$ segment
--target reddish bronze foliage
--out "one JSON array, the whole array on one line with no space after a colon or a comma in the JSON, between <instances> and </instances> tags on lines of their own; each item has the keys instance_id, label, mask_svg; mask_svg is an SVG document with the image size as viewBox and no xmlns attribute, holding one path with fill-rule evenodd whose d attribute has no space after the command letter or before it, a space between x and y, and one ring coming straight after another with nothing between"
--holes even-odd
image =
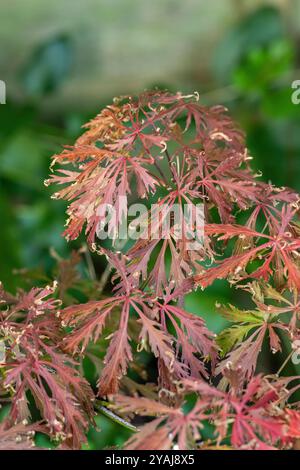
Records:
<instances>
[{"instance_id":1,"label":"reddish bronze foliage","mask_svg":"<svg viewBox=\"0 0 300 470\"><path fill-rule=\"evenodd\" d=\"M1 321L0 326L6 351L5 361L2 365L4 369L3 389L12 395L10 413L7 421L12 423L27 422L31 419L29 392L32 396L46 426L46 431L54 438L59 441L63 439L72 447L79 448L85 440L84 430L87 430L88 424L93 415L92 399L93 395L88 383L78 373L74 367L74 362L60 350L59 345L62 340L62 332L57 315L57 308L61 302L53 299L54 287L47 287L43 289L32 289L28 294L20 293L9 308L3 299L2 303L6 309L1 312Z\"/></svg>"},{"instance_id":2,"label":"reddish bronze foliage","mask_svg":"<svg viewBox=\"0 0 300 470\"><path fill-rule=\"evenodd\" d=\"M244 389L241 385L235 386L238 372L228 368L226 375L230 387L229 391L222 391L202 382L187 380L181 384L180 393L196 392L199 398L190 412L184 413L181 407L171 408L149 399L121 396L114 397L114 407L126 414L134 412L144 416L155 416L154 420L143 426L140 432L132 437L128 442L126 448L133 450L148 450L171 449L175 443L181 449L197 448L203 440L202 433L206 422L215 425L215 443L218 447L229 435L232 447L239 449L272 450L278 446L285 447L292 437L297 437L294 433L294 426L299 418L297 413L280 408L279 405L284 406L289 396L288 392L281 393L281 388L285 383L275 378L266 380L259 376L252 378ZM158 434L162 441L158 440Z\"/></svg>"},{"instance_id":3,"label":"reddish bronze foliage","mask_svg":"<svg viewBox=\"0 0 300 470\"><path fill-rule=\"evenodd\" d=\"M74 252L70 260L59 260L56 272L59 287L34 288L27 293L9 294L1 287L0 334L5 346L0 394L11 404L7 420L0 430L5 442L27 433L20 425L25 420L33 424L38 409L40 427L59 444L71 448L80 448L85 441L87 429L93 418L96 396L112 397L112 407L130 418L133 413L152 418L126 444L127 449L194 449L227 447L238 449L283 449L296 446L300 435L299 404L291 397L299 387L299 377L279 376L299 348L300 278L299 195L291 190L264 183L251 167L243 133L231 119L223 107L207 107L200 104L198 94L188 95L154 91L117 99L85 126L85 131L72 147L53 157L51 177L45 183L59 186L53 197L68 201L65 237L73 241L84 231L90 252L106 256L107 266L99 280L82 281L76 268L82 257ZM249 295L252 309L217 305L216 310L231 323L217 336L210 331L201 317L185 310L184 297L193 289L208 287L218 279L227 280L233 288ZM140 230L138 238L124 242L119 253L119 239L109 247L99 237L99 228L106 223L100 206L110 203L120 220L125 214L119 198L128 198L134 202L145 201L148 209L139 220ZM197 249L191 249L191 232L198 228L196 221L190 226L185 218L184 205L188 204L193 214L202 202L205 218L204 237ZM261 375L260 353L263 346L284 359L277 375L265 364ZM98 386L93 389L84 377L83 358L89 358L95 365ZM145 360L150 354L157 365L157 386L149 386ZM186 412L186 400L194 396L195 405ZM94 273L91 255L85 251L92 277ZM204 437L208 425L214 429L209 440ZM172 214L177 209L180 223L175 223ZM112 287L110 292L104 288L109 279ZM132 371L140 378L135 383L132 379ZM151 238L153 228L159 236Z\"/></svg>"}]
</instances>

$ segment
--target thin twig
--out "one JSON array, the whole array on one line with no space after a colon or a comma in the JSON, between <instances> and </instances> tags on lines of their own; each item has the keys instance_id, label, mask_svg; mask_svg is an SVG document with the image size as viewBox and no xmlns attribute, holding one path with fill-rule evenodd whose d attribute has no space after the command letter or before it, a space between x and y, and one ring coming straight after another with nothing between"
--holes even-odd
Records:
<instances>
[{"instance_id":1,"label":"thin twig","mask_svg":"<svg viewBox=\"0 0 300 470\"><path fill-rule=\"evenodd\" d=\"M109 263L106 266L106 267L101 276L98 286L98 292L101 294L103 291L107 283L110 276L110 273L112 268ZM127 242L127 239L125 239L116 243L116 250L119 251L123 249Z\"/></svg>"},{"instance_id":2,"label":"thin twig","mask_svg":"<svg viewBox=\"0 0 300 470\"><path fill-rule=\"evenodd\" d=\"M157 169L159 173L162 178L162 179L166 185L167 187L169 183L168 182L166 178L161 169L156 160L154 160L154 164L156 169Z\"/></svg>"},{"instance_id":3,"label":"thin twig","mask_svg":"<svg viewBox=\"0 0 300 470\"><path fill-rule=\"evenodd\" d=\"M277 372L276 375L279 376L282 371L290 360L294 352L293 349L281 366Z\"/></svg>"},{"instance_id":4,"label":"thin twig","mask_svg":"<svg viewBox=\"0 0 300 470\"><path fill-rule=\"evenodd\" d=\"M85 249L83 250L87 265L90 278L95 281L96 281L97 278L95 270L93 261L89 250L87 245L85 243L83 247Z\"/></svg>"},{"instance_id":5,"label":"thin twig","mask_svg":"<svg viewBox=\"0 0 300 470\"><path fill-rule=\"evenodd\" d=\"M98 411L116 423L117 423L122 426L131 431L137 432L138 430L139 429L124 419L114 413L103 405L107 405L108 403L104 401L99 401L97 404L97 401L94 405L97 411Z\"/></svg>"},{"instance_id":6,"label":"thin twig","mask_svg":"<svg viewBox=\"0 0 300 470\"><path fill-rule=\"evenodd\" d=\"M109 263L108 263L106 267L101 276L98 287L98 292L101 294L103 291L108 281L110 275L111 269L111 267Z\"/></svg>"}]
</instances>

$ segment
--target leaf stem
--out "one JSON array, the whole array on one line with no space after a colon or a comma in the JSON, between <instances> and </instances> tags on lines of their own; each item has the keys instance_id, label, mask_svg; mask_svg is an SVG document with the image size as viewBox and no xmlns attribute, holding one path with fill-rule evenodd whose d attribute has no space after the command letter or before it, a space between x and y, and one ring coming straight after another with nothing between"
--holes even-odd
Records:
<instances>
[{"instance_id":1,"label":"leaf stem","mask_svg":"<svg viewBox=\"0 0 300 470\"><path fill-rule=\"evenodd\" d=\"M112 412L110 409L106 408L107 402L103 401L100 401L96 402L94 406L95 406L96 410L116 423L131 431L136 432L138 431L138 428L137 428L133 425L124 419Z\"/></svg>"}]
</instances>

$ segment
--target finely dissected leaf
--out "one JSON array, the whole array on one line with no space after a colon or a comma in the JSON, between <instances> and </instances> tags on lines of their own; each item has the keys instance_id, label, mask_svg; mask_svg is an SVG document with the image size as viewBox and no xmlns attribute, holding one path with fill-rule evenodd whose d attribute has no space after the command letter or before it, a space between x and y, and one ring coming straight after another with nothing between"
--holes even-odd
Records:
<instances>
[{"instance_id":1,"label":"finely dissected leaf","mask_svg":"<svg viewBox=\"0 0 300 470\"><path fill-rule=\"evenodd\" d=\"M62 338L58 319L54 314L59 304L53 297L54 287L39 288L33 289L28 293L21 293L2 316L0 327L7 350L4 366L5 373L3 382L4 390L13 391L9 420L13 423L18 423L32 418L28 396L30 392L45 424L45 431L59 441L65 441L69 447L78 449L86 439L85 433L93 415L92 404L93 394L86 380L80 376L75 367L75 363L57 348ZM21 317L25 323L19 322Z\"/></svg>"},{"instance_id":2,"label":"finely dissected leaf","mask_svg":"<svg viewBox=\"0 0 300 470\"><path fill-rule=\"evenodd\" d=\"M133 359L130 343L131 339L129 333L129 317L135 315L140 326L138 350L147 349L148 345L154 356L164 363L170 374L177 378L181 377L207 375L203 362L196 356L210 357L214 364L216 357L216 349L213 337L205 325L203 320L190 314L182 309L168 303L173 301L173 296L166 297L165 303L161 304L157 299L144 294L136 288L134 283L128 275L122 257L117 257L106 252L111 262L116 266L119 279L114 275L116 282L115 290L117 294L113 297L68 307L62 311L63 323L74 328L64 340L64 346L67 351L84 353L90 341L97 341L100 337L105 324L109 316L114 315L120 317L116 332L109 336L110 344L107 350L104 361L105 366L101 373L99 381L99 392L103 395L116 393L119 387L120 378L127 372L128 365ZM176 337L172 336L165 323L167 316L175 329Z\"/></svg>"},{"instance_id":3,"label":"finely dissected leaf","mask_svg":"<svg viewBox=\"0 0 300 470\"><path fill-rule=\"evenodd\" d=\"M33 450L37 449L34 442L35 431L41 431L42 427L37 425L35 426L26 424L26 422L17 424L13 426L11 426L8 420L5 420L0 423L0 450Z\"/></svg>"},{"instance_id":4,"label":"finely dissected leaf","mask_svg":"<svg viewBox=\"0 0 300 470\"><path fill-rule=\"evenodd\" d=\"M168 448L176 444L180 450L191 448L196 449L200 447L203 425L207 420L214 426L218 445L220 445L226 437L230 426L232 426L230 442L233 447L238 448L262 450L274 449L276 444L280 443L284 444L293 431L293 424L296 420L294 415L290 414L290 431L286 433L283 429L287 429L283 411L275 412L278 402L286 400L289 394L281 395L282 382L264 381L261 376L255 376L244 389L241 385L228 392L221 391L201 381L189 380L183 382L181 392L188 391L198 392L199 396L198 400L191 411L185 415L179 407L170 408L158 402L142 398L136 398L120 396L114 397L114 407L126 414L133 411L143 416L154 416L155 419L141 428L140 432L131 437L125 448L139 450L144 449L151 450L160 448L156 436L165 436L164 445ZM166 428L169 431L167 442Z\"/></svg>"},{"instance_id":5,"label":"finely dissected leaf","mask_svg":"<svg viewBox=\"0 0 300 470\"><path fill-rule=\"evenodd\" d=\"M153 449L250 449L261 450L297 448L299 439L299 404L293 394L299 390L300 378L285 374L298 359L300 339L300 253L299 194L287 188L277 188L260 180L260 172L255 174L249 163L251 157L245 143L245 136L221 106L207 107L200 104L198 94L185 95L163 91L147 91L136 97L126 96L118 98L84 126L85 131L73 145L53 157L50 178L44 183L58 186L53 199L63 199L68 202L65 238L72 241L85 231L88 245L73 253L69 260L63 260L52 249L52 254L58 263L55 273L58 284L11 295L0 285L0 395L9 405L9 414L0 427L0 441L10 448L26 449L31 446L35 429L48 434L59 448L80 449L93 422L94 408L99 411L92 389L85 378L85 357L95 365L100 394L112 399L111 407L124 415L125 419L101 405L100 411L133 431L137 428L127 423L134 413L140 414L140 429L124 446L130 450ZM185 295L199 286L204 290L218 279L227 279L245 308L229 305L218 310L231 324L216 337L209 331L201 317L187 312L184 307ZM261 351L265 346L285 359L280 366L267 359L263 365L264 375L255 375ZM129 223L127 203L146 202L142 215ZM95 254L106 256L107 265L98 281L98 264L92 265ZM151 354L157 365L157 386L147 369ZM81 278L78 267L83 252L90 280ZM98 246L107 237L111 240L112 251ZM112 224L106 217L106 208L113 210ZM124 236L118 225L123 223L130 231ZM207 428L213 429L213 439L207 439ZM250 308L246 296L250 294Z\"/></svg>"},{"instance_id":6,"label":"finely dissected leaf","mask_svg":"<svg viewBox=\"0 0 300 470\"><path fill-rule=\"evenodd\" d=\"M235 367L239 367L243 370L244 376L249 378L254 374L259 354L261 351L265 337L268 333L271 351L274 353L281 351L281 341L278 335L279 330L284 331L288 331L287 326L282 323L278 317L279 313L285 313L285 311L280 310L260 304L261 310L247 311L240 310L232 306L222 308L222 314L230 321L236 324L223 330L218 337L217 341L222 350L222 355L227 357L219 363L217 370L219 372L223 370L228 362Z\"/></svg>"},{"instance_id":7,"label":"finely dissected leaf","mask_svg":"<svg viewBox=\"0 0 300 470\"><path fill-rule=\"evenodd\" d=\"M298 234L295 233L293 221L296 211L288 207L283 207L282 211L277 214L277 219L268 220L269 233L262 232L258 232L247 227L231 225L220 225L214 224L205 226L205 231L207 235L219 236L219 240L226 240L237 236L239 240L246 240L246 245L236 243L236 247L244 251L243 253L235 254L225 260L220 262L218 266L208 269L208 271L195 277L195 281L205 288L216 279L225 278L231 275L235 281L248 278L261 279L267 281L273 273L280 285L284 285L290 288L300 289L300 275L299 256L300 242ZM249 268L249 263L254 260L260 261L260 266L248 273L246 268Z\"/></svg>"},{"instance_id":8,"label":"finely dissected leaf","mask_svg":"<svg viewBox=\"0 0 300 470\"><path fill-rule=\"evenodd\" d=\"M251 325L235 325L231 327L224 330L218 335L217 342L220 346L222 351L222 356L225 356L237 343L241 343L251 330L253 329L254 325L250 324Z\"/></svg>"}]
</instances>

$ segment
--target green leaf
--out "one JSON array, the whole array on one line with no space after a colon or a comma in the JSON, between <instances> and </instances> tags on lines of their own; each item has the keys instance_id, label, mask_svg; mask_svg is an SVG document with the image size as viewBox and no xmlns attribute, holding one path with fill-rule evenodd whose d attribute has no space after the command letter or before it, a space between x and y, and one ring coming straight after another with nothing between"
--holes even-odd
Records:
<instances>
[{"instance_id":1,"label":"green leaf","mask_svg":"<svg viewBox=\"0 0 300 470\"><path fill-rule=\"evenodd\" d=\"M241 310L231 304L227 306L217 306L218 310L224 318L231 322L246 323L250 323L254 325L259 325L264 322L264 318L262 313L257 310Z\"/></svg>"},{"instance_id":2,"label":"green leaf","mask_svg":"<svg viewBox=\"0 0 300 470\"><path fill-rule=\"evenodd\" d=\"M225 356L237 343L241 343L246 336L247 336L251 329L259 325L252 324L248 325L235 325L231 327L227 328L220 333L217 338L217 343L221 349L221 356Z\"/></svg>"}]
</instances>

